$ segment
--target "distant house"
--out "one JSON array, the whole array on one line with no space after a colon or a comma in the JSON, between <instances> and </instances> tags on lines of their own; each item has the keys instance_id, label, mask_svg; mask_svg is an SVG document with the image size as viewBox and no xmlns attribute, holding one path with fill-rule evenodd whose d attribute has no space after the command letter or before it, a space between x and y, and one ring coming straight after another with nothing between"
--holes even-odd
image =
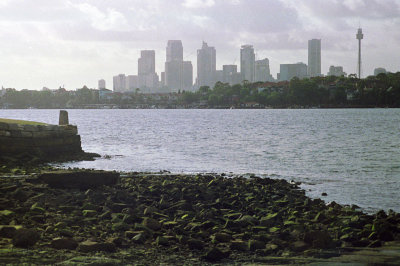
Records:
<instances>
[{"instance_id":1,"label":"distant house","mask_svg":"<svg viewBox=\"0 0 400 266\"><path fill-rule=\"evenodd\" d=\"M103 88L102 87L99 91L99 99L102 100L108 100L112 99L112 94L114 93L110 90Z\"/></svg>"}]
</instances>

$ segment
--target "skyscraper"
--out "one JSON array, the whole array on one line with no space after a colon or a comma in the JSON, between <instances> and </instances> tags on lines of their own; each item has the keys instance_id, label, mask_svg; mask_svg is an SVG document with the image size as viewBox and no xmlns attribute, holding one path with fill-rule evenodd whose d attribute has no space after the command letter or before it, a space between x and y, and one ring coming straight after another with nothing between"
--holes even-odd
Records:
<instances>
[{"instance_id":1,"label":"skyscraper","mask_svg":"<svg viewBox=\"0 0 400 266\"><path fill-rule=\"evenodd\" d=\"M138 88L139 88L139 79L137 75L128 75L126 78L127 90L134 91Z\"/></svg>"},{"instance_id":2,"label":"skyscraper","mask_svg":"<svg viewBox=\"0 0 400 266\"><path fill-rule=\"evenodd\" d=\"M106 81L104 79L100 79L98 82L98 89L100 90L101 89L105 89L106 87Z\"/></svg>"},{"instance_id":3,"label":"skyscraper","mask_svg":"<svg viewBox=\"0 0 400 266\"><path fill-rule=\"evenodd\" d=\"M166 53L166 62L177 61L183 61L183 46L181 40L169 40L167 44Z\"/></svg>"},{"instance_id":4,"label":"skyscraper","mask_svg":"<svg viewBox=\"0 0 400 266\"><path fill-rule=\"evenodd\" d=\"M181 40L169 40L167 46L166 51L167 57L166 55L165 72L165 84L170 90L174 92L191 89L193 84L193 70L192 65L190 61L183 61L183 48Z\"/></svg>"},{"instance_id":5,"label":"skyscraper","mask_svg":"<svg viewBox=\"0 0 400 266\"><path fill-rule=\"evenodd\" d=\"M155 51L153 50L144 50L142 51L141 52L141 56L138 60L138 74L139 82L138 87L142 89L153 89L157 87L158 87L158 83L159 81L158 76L155 71Z\"/></svg>"},{"instance_id":6,"label":"skyscraper","mask_svg":"<svg viewBox=\"0 0 400 266\"><path fill-rule=\"evenodd\" d=\"M289 81L293 78L296 77L300 79L305 78L307 75L307 65L303 63L298 63L294 64L281 64L280 67L280 71L279 80L282 81Z\"/></svg>"},{"instance_id":7,"label":"skyscraper","mask_svg":"<svg viewBox=\"0 0 400 266\"><path fill-rule=\"evenodd\" d=\"M120 74L118 75L113 77L113 91L116 92L122 92L126 91L126 87L127 83L126 82L126 78L125 74Z\"/></svg>"},{"instance_id":8,"label":"skyscraper","mask_svg":"<svg viewBox=\"0 0 400 266\"><path fill-rule=\"evenodd\" d=\"M308 76L312 77L321 76L321 40L319 39L313 39L308 41Z\"/></svg>"},{"instance_id":9,"label":"skyscraper","mask_svg":"<svg viewBox=\"0 0 400 266\"><path fill-rule=\"evenodd\" d=\"M241 72L237 72L237 65L223 65L223 80L220 81L227 83L228 83L231 85L238 84L242 82Z\"/></svg>"},{"instance_id":10,"label":"skyscraper","mask_svg":"<svg viewBox=\"0 0 400 266\"><path fill-rule=\"evenodd\" d=\"M255 72L254 70L255 66L255 55L254 50L252 45L242 45L240 53L241 63L240 67L243 80L246 80L250 82L254 82Z\"/></svg>"},{"instance_id":11,"label":"skyscraper","mask_svg":"<svg viewBox=\"0 0 400 266\"><path fill-rule=\"evenodd\" d=\"M198 87L205 86L213 87L213 86L215 82L216 60L216 51L214 47L210 47L206 44L208 43L203 42L202 48L197 51L197 85Z\"/></svg>"},{"instance_id":12,"label":"skyscraper","mask_svg":"<svg viewBox=\"0 0 400 266\"><path fill-rule=\"evenodd\" d=\"M142 50L141 52L141 56L138 60L138 73L139 75L143 74L147 74L154 73L155 71L155 51L153 50Z\"/></svg>"},{"instance_id":13,"label":"skyscraper","mask_svg":"<svg viewBox=\"0 0 400 266\"><path fill-rule=\"evenodd\" d=\"M253 81L257 82L262 81L262 82L269 81L273 81L273 78L270 73L269 60L270 59L266 58L264 59L255 61L255 80Z\"/></svg>"},{"instance_id":14,"label":"skyscraper","mask_svg":"<svg viewBox=\"0 0 400 266\"><path fill-rule=\"evenodd\" d=\"M183 61L182 68L182 86L181 90L191 90L193 86L193 67L191 61Z\"/></svg>"}]
</instances>

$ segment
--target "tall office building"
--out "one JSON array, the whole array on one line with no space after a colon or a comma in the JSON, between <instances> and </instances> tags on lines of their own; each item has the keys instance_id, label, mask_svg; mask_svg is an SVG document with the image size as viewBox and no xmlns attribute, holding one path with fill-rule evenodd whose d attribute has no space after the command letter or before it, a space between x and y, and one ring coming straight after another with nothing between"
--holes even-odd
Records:
<instances>
[{"instance_id":1,"label":"tall office building","mask_svg":"<svg viewBox=\"0 0 400 266\"><path fill-rule=\"evenodd\" d=\"M223 82L228 83L231 85L238 84L242 82L241 72L237 72L237 65L223 65Z\"/></svg>"},{"instance_id":2,"label":"tall office building","mask_svg":"<svg viewBox=\"0 0 400 266\"><path fill-rule=\"evenodd\" d=\"M255 61L255 80L253 81L258 82L273 81L273 78L271 74L270 75L269 59L267 58L264 59Z\"/></svg>"},{"instance_id":3,"label":"tall office building","mask_svg":"<svg viewBox=\"0 0 400 266\"><path fill-rule=\"evenodd\" d=\"M139 88L139 77L136 75L128 75L126 79L127 86L127 90L134 91L138 88Z\"/></svg>"},{"instance_id":4,"label":"tall office building","mask_svg":"<svg viewBox=\"0 0 400 266\"><path fill-rule=\"evenodd\" d=\"M98 82L98 89L100 90L101 89L105 89L106 87L106 81L104 79L100 79Z\"/></svg>"},{"instance_id":5,"label":"tall office building","mask_svg":"<svg viewBox=\"0 0 400 266\"><path fill-rule=\"evenodd\" d=\"M149 90L149 92L153 89L157 88L158 86L159 80L158 76L155 71L155 51L153 50L145 50L141 51L141 56L138 60L138 74L139 82L138 87L145 90Z\"/></svg>"},{"instance_id":6,"label":"tall office building","mask_svg":"<svg viewBox=\"0 0 400 266\"><path fill-rule=\"evenodd\" d=\"M308 41L308 76L310 77L321 76L321 40L319 39L313 39Z\"/></svg>"},{"instance_id":7,"label":"tall office building","mask_svg":"<svg viewBox=\"0 0 400 266\"><path fill-rule=\"evenodd\" d=\"M197 51L197 85L198 87L205 86L213 87L215 83L216 60L216 51L214 47L209 47L206 42L203 42L202 47L202 48Z\"/></svg>"},{"instance_id":8,"label":"tall office building","mask_svg":"<svg viewBox=\"0 0 400 266\"><path fill-rule=\"evenodd\" d=\"M170 40L167 45L166 52L167 56L166 57L167 60L165 64L165 86L169 88L172 92L176 92L184 90L188 90L192 89L193 83L193 69L192 65L190 61L183 61L183 48L181 40Z\"/></svg>"},{"instance_id":9,"label":"tall office building","mask_svg":"<svg viewBox=\"0 0 400 266\"><path fill-rule=\"evenodd\" d=\"M300 79L307 77L307 65L303 63L298 63L294 64L281 64L280 67L279 80L282 81L289 81L293 78L296 77Z\"/></svg>"},{"instance_id":10,"label":"tall office building","mask_svg":"<svg viewBox=\"0 0 400 266\"><path fill-rule=\"evenodd\" d=\"M127 81L126 83L126 78L125 74L120 74L118 75L113 77L113 91L116 92L122 92L126 91Z\"/></svg>"},{"instance_id":11,"label":"tall office building","mask_svg":"<svg viewBox=\"0 0 400 266\"><path fill-rule=\"evenodd\" d=\"M254 82L255 74L255 56L254 49L252 45L243 45L241 48L240 55L241 61L241 65L240 67L243 80L246 80L250 82Z\"/></svg>"},{"instance_id":12,"label":"tall office building","mask_svg":"<svg viewBox=\"0 0 400 266\"><path fill-rule=\"evenodd\" d=\"M193 67L191 61L183 61L182 68L182 85L181 90L192 90L193 84Z\"/></svg>"},{"instance_id":13,"label":"tall office building","mask_svg":"<svg viewBox=\"0 0 400 266\"><path fill-rule=\"evenodd\" d=\"M141 52L141 56L138 60L138 75L144 74L148 74L156 72L155 71L155 51L153 50L142 50Z\"/></svg>"},{"instance_id":14,"label":"tall office building","mask_svg":"<svg viewBox=\"0 0 400 266\"><path fill-rule=\"evenodd\" d=\"M167 44L166 53L166 62L177 61L183 61L183 46L181 40L169 40Z\"/></svg>"}]
</instances>

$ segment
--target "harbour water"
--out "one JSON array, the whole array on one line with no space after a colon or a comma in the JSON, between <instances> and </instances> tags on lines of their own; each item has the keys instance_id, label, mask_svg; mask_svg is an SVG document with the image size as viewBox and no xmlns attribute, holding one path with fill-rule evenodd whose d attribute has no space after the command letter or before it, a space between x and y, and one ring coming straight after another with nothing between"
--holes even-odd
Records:
<instances>
[{"instance_id":1,"label":"harbour water","mask_svg":"<svg viewBox=\"0 0 400 266\"><path fill-rule=\"evenodd\" d=\"M82 146L85 151L100 153L103 157L95 161L66 163L62 167L78 167L124 171L149 171L154 172L165 170L176 173L211 172L241 174L252 173L273 178L281 178L300 182L309 196L323 198L326 202L333 201L343 204L355 204L370 212L382 209L400 211L400 109L328 109L289 110L163 110L68 110L70 123L78 125L79 133L82 138ZM57 124L59 110L0 110L0 117L6 118L21 119ZM320 197L323 192L328 194L324 197Z\"/></svg>"}]
</instances>

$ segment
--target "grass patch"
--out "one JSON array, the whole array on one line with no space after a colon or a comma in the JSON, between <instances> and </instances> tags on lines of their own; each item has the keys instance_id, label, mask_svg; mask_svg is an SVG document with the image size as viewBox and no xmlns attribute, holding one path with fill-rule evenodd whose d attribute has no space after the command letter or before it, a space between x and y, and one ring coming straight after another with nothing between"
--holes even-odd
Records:
<instances>
[{"instance_id":1,"label":"grass patch","mask_svg":"<svg viewBox=\"0 0 400 266\"><path fill-rule=\"evenodd\" d=\"M8 119L0 118L0 122L7 123L17 124L26 125L48 125L45 123L30 121L20 120Z\"/></svg>"}]
</instances>

